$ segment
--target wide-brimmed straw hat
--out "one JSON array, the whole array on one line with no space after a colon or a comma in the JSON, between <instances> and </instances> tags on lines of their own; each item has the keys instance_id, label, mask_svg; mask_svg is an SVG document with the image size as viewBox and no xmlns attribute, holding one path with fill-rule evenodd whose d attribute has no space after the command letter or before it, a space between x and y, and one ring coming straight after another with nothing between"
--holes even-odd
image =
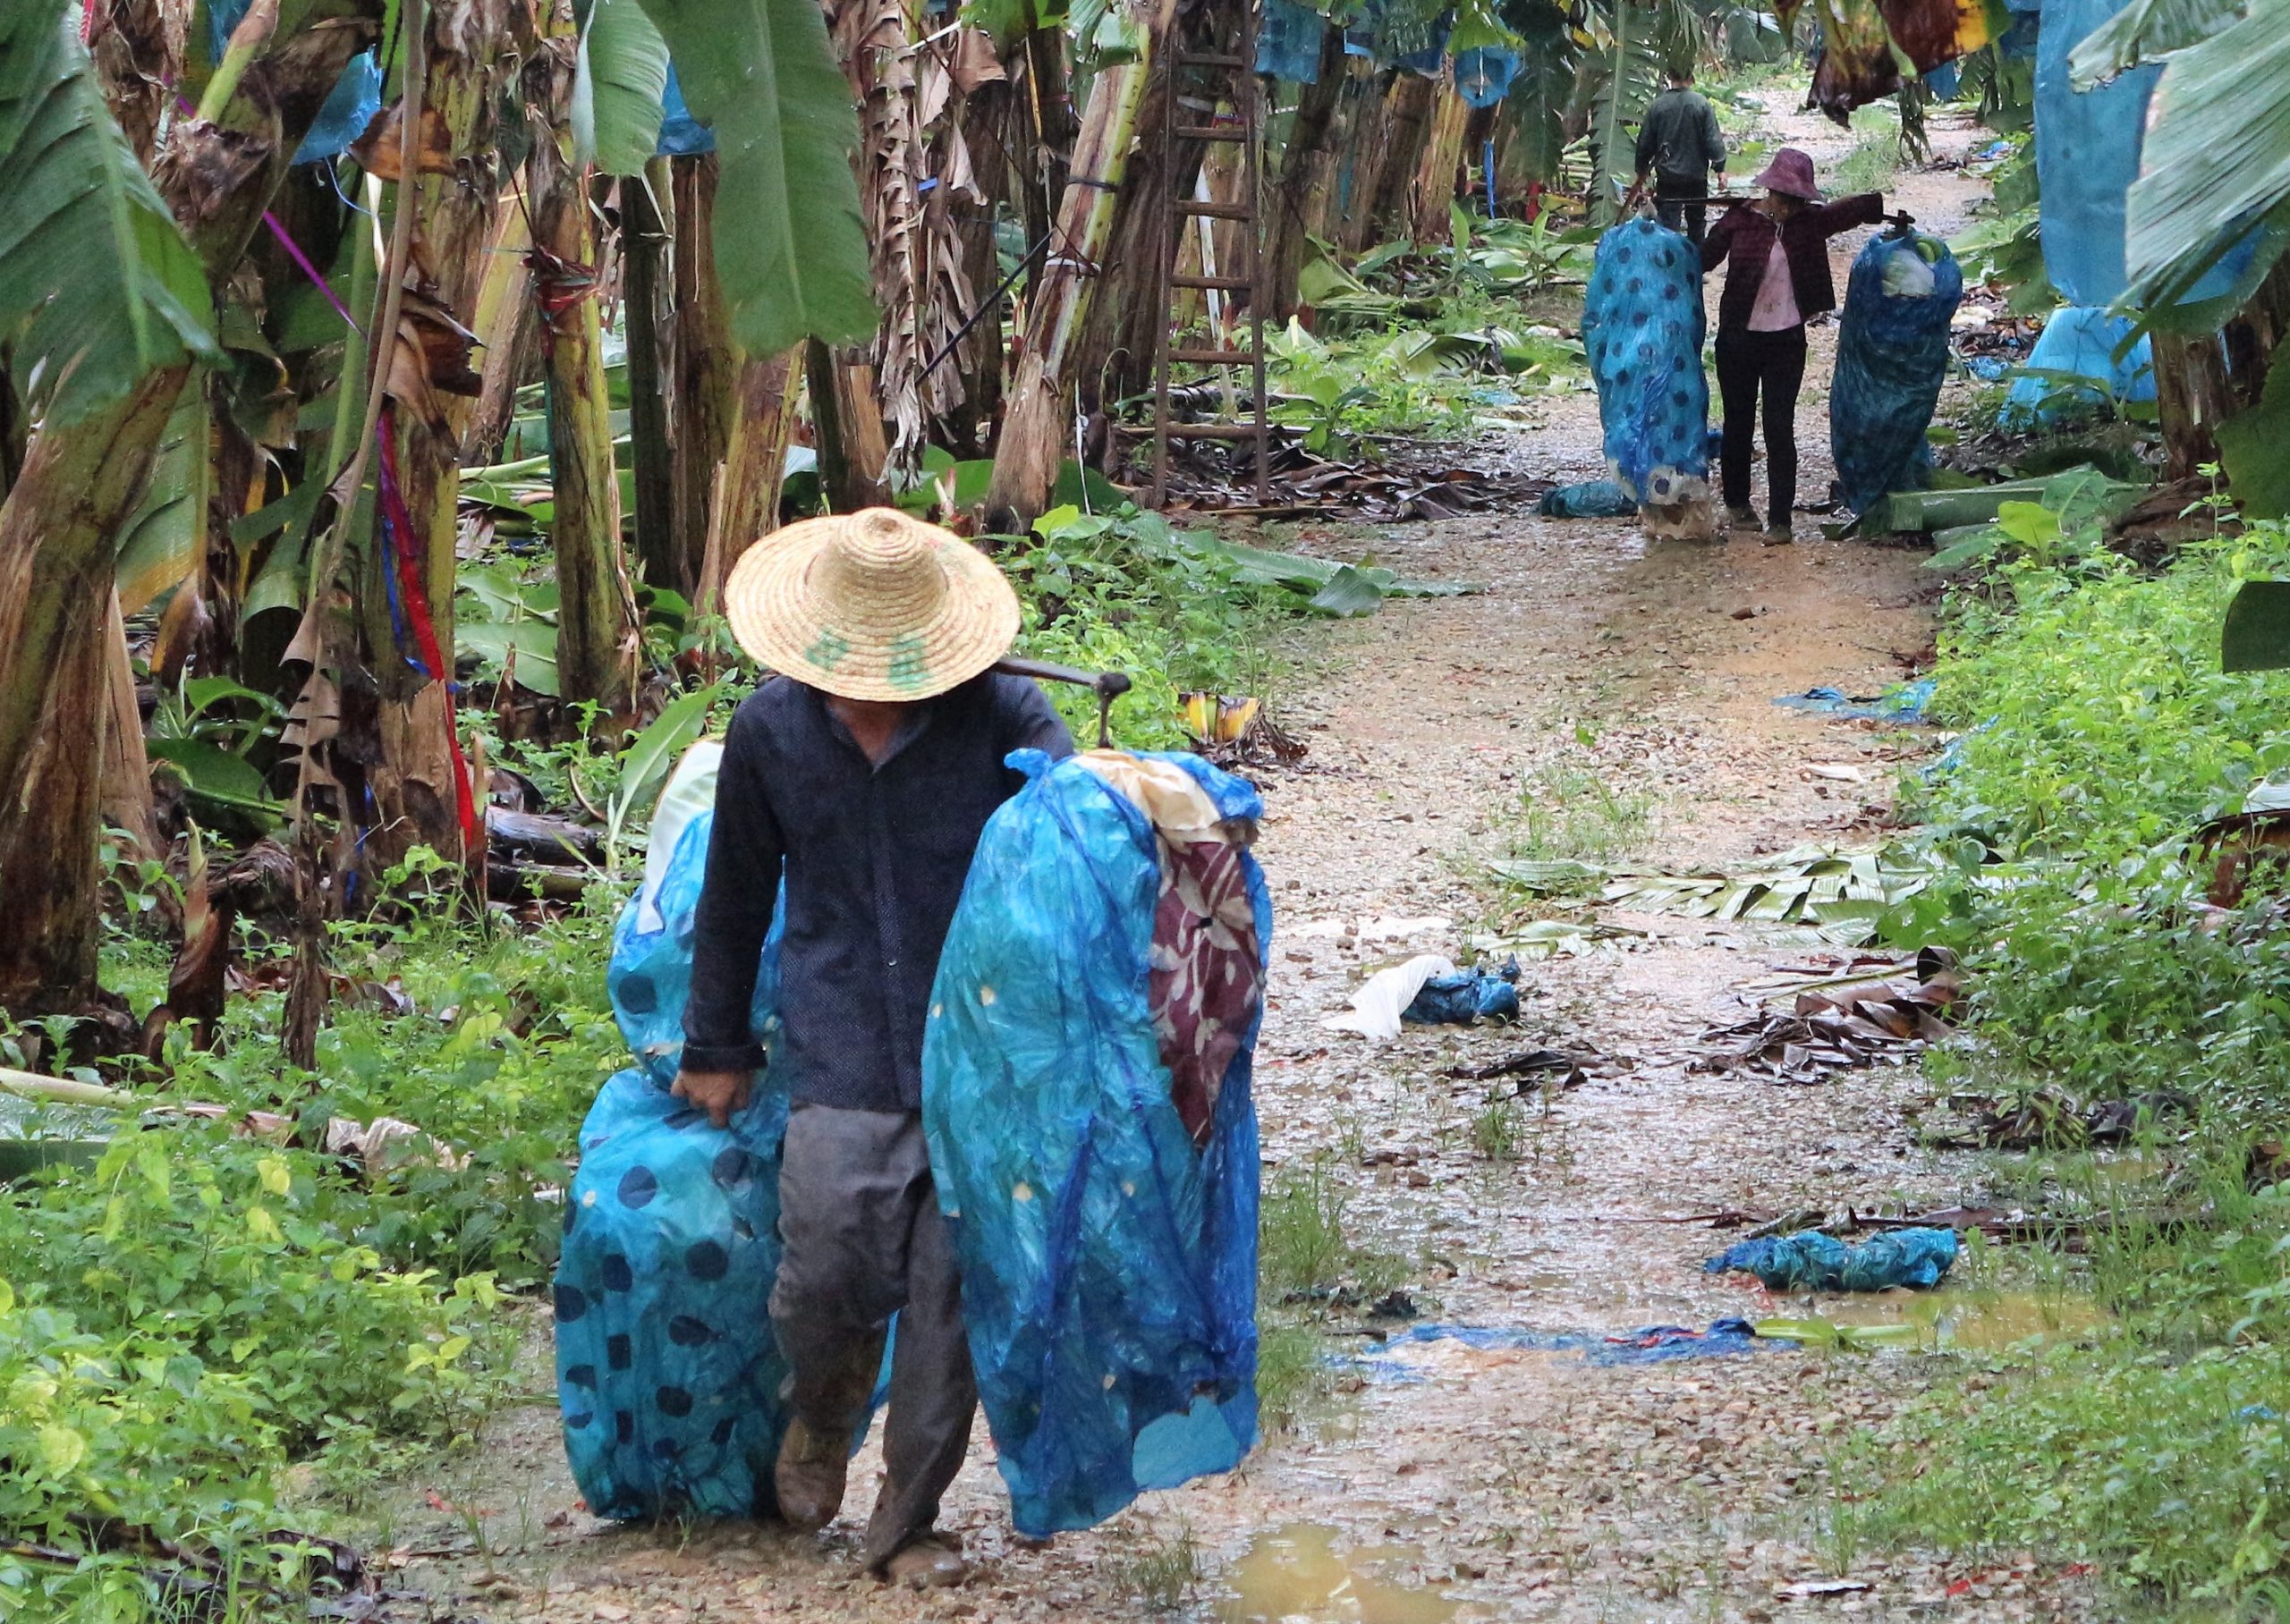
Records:
<instances>
[{"instance_id":1,"label":"wide-brimmed straw hat","mask_svg":"<svg viewBox=\"0 0 2290 1624\"><path fill-rule=\"evenodd\" d=\"M1767 190L1810 202L1819 202L1823 196L1816 182L1814 165L1809 155L1800 149L1784 147L1777 151L1769 164L1752 183Z\"/></svg>"},{"instance_id":2,"label":"wide-brimmed straw hat","mask_svg":"<svg viewBox=\"0 0 2290 1624\"><path fill-rule=\"evenodd\" d=\"M751 656L777 672L835 695L861 700L914 700L945 692L985 671L1009 650L1020 627L1020 608L1014 591L990 559L951 533L889 508L798 522L757 543L739 560L725 588L725 611L734 638Z\"/></svg>"}]
</instances>

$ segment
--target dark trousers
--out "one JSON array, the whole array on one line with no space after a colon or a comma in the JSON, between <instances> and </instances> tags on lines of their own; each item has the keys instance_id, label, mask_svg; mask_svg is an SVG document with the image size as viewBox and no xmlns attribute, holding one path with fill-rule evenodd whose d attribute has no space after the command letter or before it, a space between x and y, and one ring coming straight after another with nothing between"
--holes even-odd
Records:
<instances>
[{"instance_id":1,"label":"dark trousers","mask_svg":"<svg viewBox=\"0 0 2290 1624\"><path fill-rule=\"evenodd\" d=\"M1698 249L1703 243L1706 228L1707 204L1705 199L1657 199L1655 205L1659 222L1670 230L1683 232Z\"/></svg>"},{"instance_id":2,"label":"dark trousers","mask_svg":"<svg viewBox=\"0 0 2290 1624\"><path fill-rule=\"evenodd\" d=\"M1716 368L1723 415L1722 476L1724 501L1730 510L1750 506L1753 428L1762 393L1769 503L1767 522L1775 528L1788 525L1794 509L1798 465L1794 417L1808 358L1805 329L1801 326L1778 332L1765 333L1721 328L1716 339Z\"/></svg>"},{"instance_id":3,"label":"dark trousers","mask_svg":"<svg viewBox=\"0 0 2290 1624\"><path fill-rule=\"evenodd\" d=\"M960 1304L958 1265L948 1225L937 1205L920 1113L851 1110L798 1104L787 1127L780 1185L784 1255L769 1305L773 1329L792 1369L786 1396L793 1413L820 1436L848 1435L855 1430L876 1379L887 1322L898 1315L884 1446L886 1476L866 1534L866 1561L878 1566L934 1526L941 1498L964 1460L978 1399Z\"/></svg>"}]
</instances>

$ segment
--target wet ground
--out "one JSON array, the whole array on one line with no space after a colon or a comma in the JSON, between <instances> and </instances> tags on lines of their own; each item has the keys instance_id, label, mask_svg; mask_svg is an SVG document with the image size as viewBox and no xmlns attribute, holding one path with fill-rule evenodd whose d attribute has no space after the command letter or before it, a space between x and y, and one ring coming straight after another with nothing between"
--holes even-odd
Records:
<instances>
[{"instance_id":1,"label":"wet ground","mask_svg":"<svg viewBox=\"0 0 2290 1624\"><path fill-rule=\"evenodd\" d=\"M1523 1021L1512 1029L1415 1029L1381 1048L1321 1026L1372 968L1420 950L1457 954L1511 923L1482 867L1490 855L1596 846L1657 866L1704 869L1809 843L1866 843L1887 819L1895 777L1933 741L1778 709L1772 698L1819 683L1870 693L1898 681L1929 647L1932 589L1913 554L1845 543L1648 543L1630 523L1555 522L1514 513L1363 534L1305 529L1281 540L1430 577L1484 582L1483 596L1393 604L1314 652L1282 716L1311 746L1308 770L1268 774L1261 855L1280 916L1259 1079L1268 1177L1327 1169L1353 1245L1389 1257L1422 1323L1542 1333L1486 1345L1436 1336L1378 1345L1381 1332L1338 1311L1340 1388L1229 1477L1149 1496L1111 1525L1040 1547L1016 1540L982 1435L946 1510L978 1569L963 1590L917 1598L856 1577L854 1521L812 1539L768 1529L618 1530L580 1510L547 1409L526 1410L428 1487L466 1516L415 1500L386 1536L434 1618L530 1620L1128 1619L1164 1603L1190 1621L1412 1624L1481 1620L2014 1619L2096 1616L2079 1582L2020 1558L1978 1568L1872 1546L1830 1476L1833 1453L1938 1378L1951 1352L2082 1328L2073 1300L1974 1283L1938 1297L1785 1302L1700 1268L1729 1238L1691 1218L1718 1210L1943 1206L1977 1195L1969 1161L1918 1149L1909 1115L1927 1093L1913 1067L1880 1067L1802 1088L1688 1070L1701 1033L1756 1007L1755 982L1833 960L1836 951L1673 916L1607 916L1625 933L1528 962ZM1777 1313L1908 1328L1868 1345L1787 1347L1657 1364L1608 1363L1549 1340ZM1451 1080L1443 1070L1546 1043L1604 1057L1584 1087L1488 1113L1490 1085ZM1581 394L1551 400L1547 424L1505 449L1521 464L1563 480L1599 472L1594 407ZM1905 182L1908 207L1944 231L1958 224L1968 185L1946 171ZM1827 486L1825 401L1812 390L1802 408L1810 494ZM1832 161L1843 139L1793 118L1785 128ZM854 1478L853 1510L869 1501L871 1451ZM1938 127L1944 153L1972 144L1969 129Z\"/></svg>"}]
</instances>

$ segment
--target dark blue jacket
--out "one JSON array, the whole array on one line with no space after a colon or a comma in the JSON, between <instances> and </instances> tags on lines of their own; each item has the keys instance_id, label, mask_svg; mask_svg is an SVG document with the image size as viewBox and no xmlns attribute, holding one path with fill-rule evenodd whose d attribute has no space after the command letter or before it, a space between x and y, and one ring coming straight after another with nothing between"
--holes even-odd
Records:
<instances>
[{"instance_id":1,"label":"dark blue jacket","mask_svg":"<svg viewBox=\"0 0 2290 1624\"><path fill-rule=\"evenodd\" d=\"M749 1011L762 946L769 929L784 858L787 902L780 962L784 1062L793 1099L834 1107L895 1111L920 1108L921 1042L937 963L986 820L1025 780L1003 764L1012 750L1038 748L1058 758L1073 753L1070 734L1032 681L990 672L914 707L881 765L871 764L818 690L785 678L768 682L736 712L721 763L706 880L696 910L693 976L685 1013L684 1066L696 1070L753 1069L764 1062L749 1032Z\"/></svg>"}]
</instances>

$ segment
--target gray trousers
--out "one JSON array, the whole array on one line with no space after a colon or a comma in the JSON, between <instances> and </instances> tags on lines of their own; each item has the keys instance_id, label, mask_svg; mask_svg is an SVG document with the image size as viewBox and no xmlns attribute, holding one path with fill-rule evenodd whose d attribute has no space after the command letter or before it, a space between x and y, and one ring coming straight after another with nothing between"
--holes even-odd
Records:
<instances>
[{"instance_id":1,"label":"gray trousers","mask_svg":"<svg viewBox=\"0 0 2290 1624\"><path fill-rule=\"evenodd\" d=\"M964 1460L978 1398L960 1307L958 1266L948 1226L937 1205L920 1113L844 1109L798 1104L788 1122L782 1166L780 1232L785 1248L769 1304L773 1330L792 1370L785 1395L793 1414L821 1436L847 1435L856 1428L877 1378L887 1322L898 1315L884 1445L886 1476L865 1539L868 1564L877 1567L934 1526L942 1495Z\"/></svg>"}]
</instances>

